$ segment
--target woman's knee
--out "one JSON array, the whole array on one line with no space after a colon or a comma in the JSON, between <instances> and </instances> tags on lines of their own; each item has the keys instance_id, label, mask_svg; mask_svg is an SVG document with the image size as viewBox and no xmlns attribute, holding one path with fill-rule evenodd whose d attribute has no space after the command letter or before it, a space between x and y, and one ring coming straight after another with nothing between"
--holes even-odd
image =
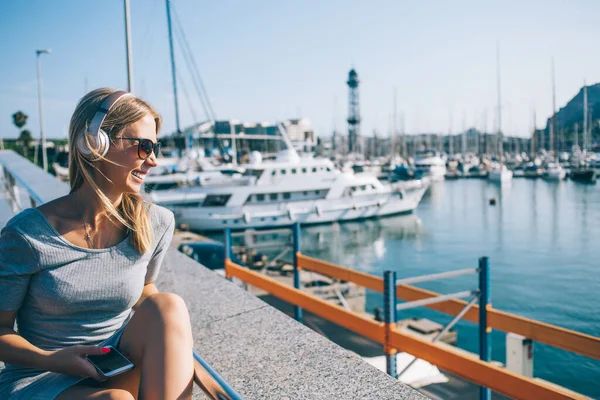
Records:
<instances>
[{"instance_id":1,"label":"woman's knee","mask_svg":"<svg viewBox=\"0 0 600 400\"><path fill-rule=\"evenodd\" d=\"M91 397L91 398L95 399L108 400L135 400L135 398L129 391L120 389L108 389L102 391Z\"/></svg>"},{"instance_id":2,"label":"woman's knee","mask_svg":"<svg viewBox=\"0 0 600 400\"><path fill-rule=\"evenodd\" d=\"M158 293L150 296L142 303L141 308L143 308L155 315L161 320L168 321L168 324L182 324L185 326L189 326L189 313L184 300L178 295L171 293Z\"/></svg>"}]
</instances>

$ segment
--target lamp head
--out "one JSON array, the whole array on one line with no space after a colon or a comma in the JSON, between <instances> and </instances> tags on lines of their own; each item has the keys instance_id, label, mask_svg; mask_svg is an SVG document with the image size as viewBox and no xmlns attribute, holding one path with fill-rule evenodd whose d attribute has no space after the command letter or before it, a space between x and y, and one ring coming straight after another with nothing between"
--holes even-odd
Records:
<instances>
[{"instance_id":1,"label":"lamp head","mask_svg":"<svg viewBox=\"0 0 600 400\"><path fill-rule=\"evenodd\" d=\"M36 55L39 56L41 54L49 54L53 51L50 49L40 49L36 50Z\"/></svg>"}]
</instances>

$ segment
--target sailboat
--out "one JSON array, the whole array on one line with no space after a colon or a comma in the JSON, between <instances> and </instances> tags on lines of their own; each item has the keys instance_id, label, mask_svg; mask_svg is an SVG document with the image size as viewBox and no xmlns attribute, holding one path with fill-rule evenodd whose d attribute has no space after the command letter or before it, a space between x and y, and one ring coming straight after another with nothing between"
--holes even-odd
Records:
<instances>
[{"instance_id":1,"label":"sailboat","mask_svg":"<svg viewBox=\"0 0 600 400\"><path fill-rule=\"evenodd\" d=\"M583 127L584 149L583 154L580 150L578 144L573 145L574 150L572 157L572 164L573 168L570 173L570 179L577 182L590 183L596 183L597 175L596 170L585 164L585 158L588 140L588 131L589 127L588 122L589 117L588 114L588 105L587 86L584 81L583 94Z\"/></svg>"},{"instance_id":2,"label":"sailboat","mask_svg":"<svg viewBox=\"0 0 600 400\"><path fill-rule=\"evenodd\" d=\"M498 102L497 106L498 124L498 134L497 132L499 149L499 164L490 171L488 175L488 179L493 182L503 183L510 182L513 177L513 173L504 164L503 137L501 127L502 118L501 117L501 90L500 71L499 44L497 47L497 82Z\"/></svg>"}]
</instances>

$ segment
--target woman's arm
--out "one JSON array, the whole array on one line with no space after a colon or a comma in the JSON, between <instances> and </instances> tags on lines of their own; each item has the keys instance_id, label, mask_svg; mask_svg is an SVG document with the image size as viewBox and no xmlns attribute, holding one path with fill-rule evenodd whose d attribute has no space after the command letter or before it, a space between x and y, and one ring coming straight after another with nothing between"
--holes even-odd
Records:
<instances>
[{"instance_id":1,"label":"woman's arm","mask_svg":"<svg viewBox=\"0 0 600 400\"><path fill-rule=\"evenodd\" d=\"M68 347L64 349L56 351L45 351L35 346L13 330L17 311L0 311L0 361L11 364L43 370L83 377L91 377L100 381L104 379L98 372L93 365L88 362L85 357L87 355L100 355L104 353L101 347L97 346L84 346L80 345Z\"/></svg>"},{"instance_id":2,"label":"woman's arm","mask_svg":"<svg viewBox=\"0 0 600 400\"><path fill-rule=\"evenodd\" d=\"M0 311L0 360L6 363L35 368L44 369L44 362L47 358L49 353L33 345L13 330L16 316L16 312L10 311Z\"/></svg>"}]
</instances>

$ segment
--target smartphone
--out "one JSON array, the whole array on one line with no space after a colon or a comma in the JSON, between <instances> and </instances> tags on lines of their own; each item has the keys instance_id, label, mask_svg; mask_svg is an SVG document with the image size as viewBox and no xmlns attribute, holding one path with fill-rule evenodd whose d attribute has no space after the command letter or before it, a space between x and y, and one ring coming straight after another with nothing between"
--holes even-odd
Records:
<instances>
[{"instance_id":1,"label":"smartphone","mask_svg":"<svg viewBox=\"0 0 600 400\"><path fill-rule=\"evenodd\" d=\"M135 367L133 363L116 349L112 346L103 346L110 349L109 353L101 355L87 355L86 358L98 370L100 374L106 378L109 378L128 371Z\"/></svg>"}]
</instances>

